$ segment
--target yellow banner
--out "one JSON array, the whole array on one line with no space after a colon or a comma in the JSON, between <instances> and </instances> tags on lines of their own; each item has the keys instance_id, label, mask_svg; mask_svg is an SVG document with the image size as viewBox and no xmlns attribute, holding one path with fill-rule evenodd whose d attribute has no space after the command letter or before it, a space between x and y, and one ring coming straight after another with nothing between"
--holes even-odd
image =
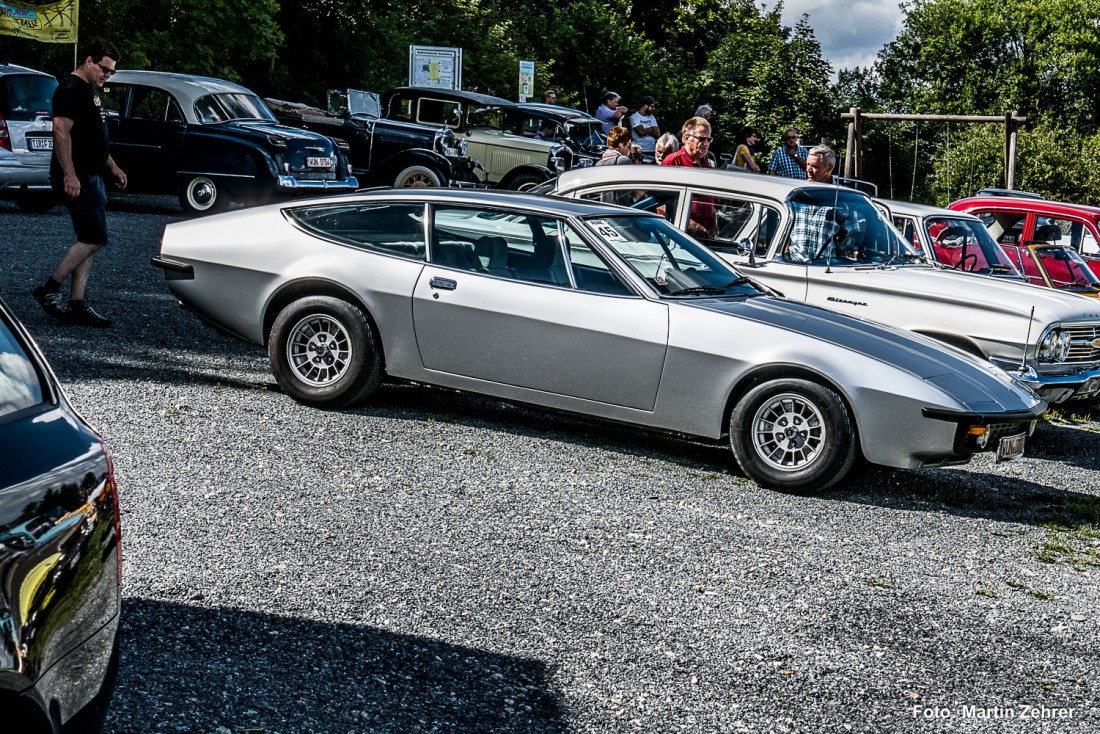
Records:
<instances>
[{"instance_id":1,"label":"yellow banner","mask_svg":"<svg viewBox=\"0 0 1100 734\"><path fill-rule=\"evenodd\" d=\"M73 44L77 42L78 0L67 0L43 5L33 6L0 0L0 33L50 43L62 43Z\"/></svg>"}]
</instances>

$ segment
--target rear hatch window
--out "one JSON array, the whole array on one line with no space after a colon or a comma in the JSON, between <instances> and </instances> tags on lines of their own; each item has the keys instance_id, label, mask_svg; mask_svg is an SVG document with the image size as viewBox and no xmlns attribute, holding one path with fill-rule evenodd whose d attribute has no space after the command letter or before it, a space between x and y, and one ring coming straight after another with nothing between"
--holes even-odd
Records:
<instances>
[{"instance_id":1,"label":"rear hatch window","mask_svg":"<svg viewBox=\"0 0 1100 734\"><path fill-rule=\"evenodd\" d=\"M4 321L0 319L0 421L7 415L23 409L40 404L44 401L44 392L40 374L31 358Z\"/></svg>"},{"instance_id":2,"label":"rear hatch window","mask_svg":"<svg viewBox=\"0 0 1100 734\"><path fill-rule=\"evenodd\" d=\"M52 96L58 82L51 77L34 74L10 74L0 77L0 113L7 121L31 121L40 116L50 116L52 111Z\"/></svg>"}]
</instances>

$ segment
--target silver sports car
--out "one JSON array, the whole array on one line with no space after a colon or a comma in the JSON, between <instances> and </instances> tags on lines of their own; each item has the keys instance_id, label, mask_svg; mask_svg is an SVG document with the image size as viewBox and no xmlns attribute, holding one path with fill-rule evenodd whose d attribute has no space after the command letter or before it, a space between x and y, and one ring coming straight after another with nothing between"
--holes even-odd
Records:
<instances>
[{"instance_id":1,"label":"silver sports car","mask_svg":"<svg viewBox=\"0 0 1100 734\"><path fill-rule=\"evenodd\" d=\"M267 348L276 381L295 400L324 408L341 408L365 401L385 378L408 380L714 440L728 438L741 469L760 485L799 492L821 490L841 480L859 454L875 464L908 468L964 463L975 453L994 450L1000 460L1022 455L1024 439L1047 404L997 368L926 338L775 296L656 215L598 203L498 192L443 190L374 190L351 195L278 204L168 225L155 264L164 270L168 286L182 304L223 331Z\"/></svg>"}]
</instances>

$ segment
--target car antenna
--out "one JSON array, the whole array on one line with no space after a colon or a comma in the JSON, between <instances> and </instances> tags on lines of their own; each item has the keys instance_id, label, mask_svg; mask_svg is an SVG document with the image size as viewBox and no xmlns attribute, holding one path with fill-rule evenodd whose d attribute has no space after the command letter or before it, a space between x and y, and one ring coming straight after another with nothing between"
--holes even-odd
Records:
<instances>
[{"instance_id":1,"label":"car antenna","mask_svg":"<svg viewBox=\"0 0 1100 734\"><path fill-rule=\"evenodd\" d=\"M1019 372L1022 375L1026 373L1026 356L1027 346L1030 342L1030 334L1034 318L1035 306L1032 304L1030 312L1026 339L1024 345ZM1039 355L1036 352L1036 361L1038 362Z\"/></svg>"}]
</instances>

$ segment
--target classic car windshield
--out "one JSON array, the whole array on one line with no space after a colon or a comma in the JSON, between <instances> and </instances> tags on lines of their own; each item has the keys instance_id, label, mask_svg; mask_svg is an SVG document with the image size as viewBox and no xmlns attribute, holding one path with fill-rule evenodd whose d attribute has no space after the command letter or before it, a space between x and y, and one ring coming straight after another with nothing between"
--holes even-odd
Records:
<instances>
[{"instance_id":1,"label":"classic car windshield","mask_svg":"<svg viewBox=\"0 0 1100 734\"><path fill-rule=\"evenodd\" d=\"M571 139L584 150L592 152L602 151L606 146L606 139L602 132L601 125L597 120L590 121L571 121L566 123L566 128Z\"/></svg>"},{"instance_id":2,"label":"classic car windshield","mask_svg":"<svg viewBox=\"0 0 1100 734\"><path fill-rule=\"evenodd\" d=\"M838 187L803 189L793 192L788 200L794 222L789 241L779 255L789 262L838 265L899 264L906 262L917 262L923 259L903 238L865 195Z\"/></svg>"},{"instance_id":3,"label":"classic car windshield","mask_svg":"<svg viewBox=\"0 0 1100 734\"><path fill-rule=\"evenodd\" d=\"M756 295L763 293L732 267L663 219L654 217L612 217L589 218L586 223L637 273L648 281L661 293L673 296L736 296Z\"/></svg>"},{"instance_id":4,"label":"classic car windshield","mask_svg":"<svg viewBox=\"0 0 1100 734\"><path fill-rule=\"evenodd\" d=\"M1033 252L1050 278L1051 284L1054 288L1078 290L1083 287L1089 289L1100 291L1100 282L1084 260L1076 251L1061 245L1041 245L1033 248Z\"/></svg>"},{"instance_id":5,"label":"classic car windshield","mask_svg":"<svg viewBox=\"0 0 1100 734\"><path fill-rule=\"evenodd\" d=\"M253 120L258 119L275 122L276 118L258 96L245 93L222 93L205 95L195 101L195 111L202 123L214 123L229 120L239 120L244 119Z\"/></svg>"},{"instance_id":6,"label":"classic car windshield","mask_svg":"<svg viewBox=\"0 0 1100 734\"><path fill-rule=\"evenodd\" d=\"M467 114L467 125L470 127L487 127L499 129L503 129L504 125L504 112L502 108L498 107L471 107Z\"/></svg>"},{"instance_id":7,"label":"classic car windshield","mask_svg":"<svg viewBox=\"0 0 1100 734\"><path fill-rule=\"evenodd\" d=\"M985 274L994 273L1018 273L1015 266L979 220L951 217L929 217L924 225L935 252L926 254L945 265L958 269Z\"/></svg>"}]
</instances>

